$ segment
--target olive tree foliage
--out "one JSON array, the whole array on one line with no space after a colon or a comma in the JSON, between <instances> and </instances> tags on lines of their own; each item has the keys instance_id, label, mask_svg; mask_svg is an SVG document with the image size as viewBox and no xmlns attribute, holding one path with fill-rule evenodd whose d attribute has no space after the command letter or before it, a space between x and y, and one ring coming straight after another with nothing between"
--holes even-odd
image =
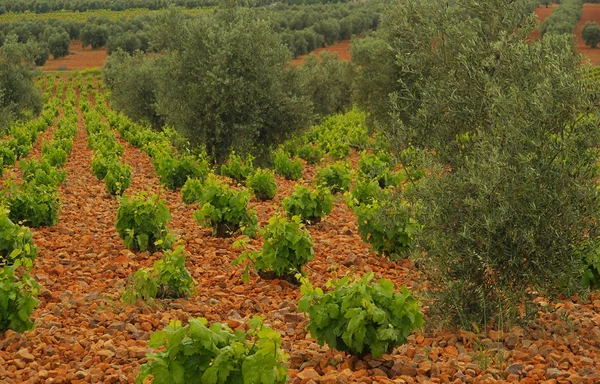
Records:
<instances>
[{"instance_id":1,"label":"olive tree foliage","mask_svg":"<svg viewBox=\"0 0 600 384\"><path fill-rule=\"evenodd\" d=\"M321 52L319 56L313 53L306 58L301 65L294 69L298 77L298 93L304 96L311 101L313 113L320 117L324 117L334 114L339 113L352 108L352 83L355 73L355 66L349 61L345 61L339 60L338 55L326 52Z\"/></svg>"},{"instance_id":2,"label":"olive tree foliage","mask_svg":"<svg viewBox=\"0 0 600 384\"><path fill-rule=\"evenodd\" d=\"M581 66L581 58L573 49L571 36L548 35L532 42L526 39L536 26L525 1L490 0L486 2L430 0L396 0L386 12L376 36L354 44L353 54L359 68L357 80L359 103L370 115L371 123L383 131L396 151L400 152L409 145L435 155L430 176L419 182L403 197L412 200L419 209L418 221L423 226L412 255L427 276L433 301L432 312L455 324L464 325L516 320L527 310L531 295L556 292L560 288L577 285L582 267L580 252L597 236L598 199L595 182L600 140L597 113L597 85L584 80L589 69Z\"/></svg>"},{"instance_id":3,"label":"olive tree foliage","mask_svg":"<svg viewBox=\"0 0 600 384\"><path fill-rule=\"evenodd\" d=\"M71 41L68 33L64 30L60 32L56 31L50 34L47 40L48 47L51 54L53 55L54 59L65 57L69 55L69 49Z\"/></svg>"},{"instance_id":4,"label":"olive tree foliage","mask_svg":"<svg viewBox=\"0 0 600 384\"><path fill-rule=\"evenodd\" d=\"M581 35L584 40L585 44L591 48L596 48L598 43L600 42L600 27L597 22L593 22L588 21L584 25L581 30Z\"/></svg>"},{"instance_id":5,"label":"olive tree foliage","mask_svg":"<svg viewBox=\"0 0 600 384\"><path fill-rule=\"evenodd\" d=\"M180 18L179 23L173 24L173 18L166 20L164 26L155 25L151 44L166 53L161 57L145 59L140 56L134 60L118 55L110 58L105 69L105 76L113 94L126 93L121 87L132 82L123 79L146 70L156 86L153 91L144 95L154 99L155 113L167 124L176 128L189 139L192 145L204 146L211 157L219 162L225 161L232 149L241 154L250 153L257 157L264 157L270 149L309 124L310 116L310 102L306 97L298 96L295 91L297 78L287 69L291 54L272 30L268 22L255 18L252 9L230 8L193 19ZM113 100L115 107L128 111L124 97L116 96ZM133 68L148 63L148 68Z\"/></svg>"},{"instance_id":6,"label":"olive tree foliage","mask_svg":"<svg viewBox=\"0 0 600 384\"><path fill-rule=\"evenodd\" d=\"M111 101L114 107L123 112L133 119L157 128L164 126L164 118L158 114L156 107L158 82L162 72L164 57L158 56L147 58L141 51L132 55L120 50L108 57L103 70L105 81L111 89Z\"/></svg>"},{"instance_id":7,"label":"olive tree foliage","mask_svg":"<svg viewBox=\"0 0 600 384\"><path fill-rule=\"evenodd\" d=\"M40 93L34 84L34 74L31 70L30 64L34 59L31 52L27 46L18 43L14 35L8 37L6 42L0 49L0 133L4 132L15 120L20 120L27 119L38 114L41 110L42 104L42 98Z\"/></svg>"}]
</instances>

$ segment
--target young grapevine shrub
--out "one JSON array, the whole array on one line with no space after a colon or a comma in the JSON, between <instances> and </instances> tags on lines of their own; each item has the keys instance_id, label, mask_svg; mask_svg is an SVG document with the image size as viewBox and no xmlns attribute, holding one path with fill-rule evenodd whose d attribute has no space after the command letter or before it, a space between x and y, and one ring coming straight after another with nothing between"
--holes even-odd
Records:
<instances>
[{"instance_id":1,"label":"young grapevine shrub","mask_svg":"<svg viewBox=\"0 0 600 384\"><path fill-rule=\"evenodd\" d=\"M292 160L288 154L281 150L276 153L274 161L274 166L275 170L278 174L286 179L291 180L297 180L302 177L303 171L302 163L300 159L296 159Z\"/></svg>"},{"instance_id":2,"label":"young grapevine shrub","mask_svg":"<svg viewBox=\"0 0 600 384\"><path fill-rule=\"evenodd\" d=\"M363 204L372 204L376 201L380 200L384 196L384 192L381 188L379 182L376 180L372 180L359 178L355 183L353 188L350 194L350 199L348 203L350 207Z\"/></svg>"},{"instance_id":3,"label":"young grapevine shrub","mask_svg":"<svg viewBox=\"0 0 600 384\"><path fill-rule=\"evenodd\" d=\"M252 190L256 198L261 201L272 200L275 196L277 192L277 183L272 171L264 170L258 170L247 179L247 183L248 187Z\"/></svg>"},{"instance_id":4,"label":"young grapevine shrub","mask_svg":"<svg viewBox=\"0 0 600 384\"><path fill-rule=\"evenodd\" d=\"M253 171L253 157L249 156L246 161L242 161L241 157L232 152L229 157L227 163L221 166L221 175L224 176L229 177L239 182L247 179Z\"/></svg>"},{"instance_id":5,"label":"young grapevine shrub","mask_svg":"<svg viewBox=\"0 0 600 384\"><path fill-rule=\"evenodd\" d=\"M139 270L134 274L131 285L125 290L123 298L126 303L134 303L139 299L146 301L156 298L179 298L188 297L195 291L194 284L194 280L185 266L186 254L183 246L179 246L174 250L166 250L162 258L154 263L152 270L145 268Z\"/></svg>"},{"instance_id":6,"label":"young grapevine shrub","mask_svg":"<svg viewBox=\"0 0 600 384\"><path fill-rule=\"evenodd\" d=\"M355 212L358 218L358 231L363 241L371 245L372 249L379 254L394 259L405 255L410 248L412 242L418 231L419 227L416 221L411 214L411 208L406 203L400 202L395 202L385 201L381 203L375 202L371 205L360 205L355 208Z\"/></svg>"},{"instance_id":7,"label":"young grapevine shrub","mask_svg":"<svg viewBox=\"0 0 600 384\"><path fill-rule=\"evenodd\" d=\"M269 223L266 227L261 230L261 235L264 240L263 248L259 251L250 252L244 251L240 257L234 261L234 265L238 265L248 259L253 263L255 268L260 272L272 271L275 275L280 277L292 274L301 273L303 266L314 258L313 243L310 234L304 227L299 217L296 216L289 220L285 217L275 215L270 218ZM247 280L248 265L243 277ZM243 243L237 243L235 247L243 247Z\"/></svg>"},{"instance_id":8,"label":"young grapevine shrub","mask_svg":"<svg viewBox=\"0 0 600 384\"><path fill-rule=\"evenodd\" d=\"M155 383L187 383L196 382L207 383L282 384L287 381L285 364L289 358L281 348L281 336L276 330L263 326L261 317L255 317L249 322L250 330L246 332L238 331L234 334L226 324L214 323L207 328L207 320L203 318L189 320L189 324L182 327L181 321L173 321L161 331L153 333L148 344L149 348L160 348L160 352L156 352L148 355L148 362L143 365L139 375L136 379L136 384L141 384L149 375L153 376ZM172 378L178 378L177 382Z\"/></svg>"},{"instance_id":9,"label":"young grapevine shrub","mask_svg":"<svg viewBox=\"0 0 600 384\"><path fill-rule=\"evenodd\" d=\"M104 180L108 170L108 165L113 159L106 157L100 153L96 153L93 158L91 166L93 175L100 180Z\"/></svg>"},{"instance_id":10,"label":"young grapevine shrub","mask_svg":"<svg viewBox=\"0 0 600 384\"><path fill-rule=\"evenodd\" d=\"M39 291L39 284L24 271L20 273L20 279L15 272L15 266L4 266L0 271L0 333L4 333L6 330L10 329L21 333L32 329L34 325L30 318L39 302L36 298Z\"/></svg>"},{"instance_id":11,"label":"young grapevine shrub","mask_svg":"<svg viewBox=\"0 0 600 384\"><path fill-rule=\"evenodd\" d=\"M7 209L0 207L0 268L7 265L14 265L17 267L21 265L31 267L34 259L37 257L38 249L35 245L30 231L28 228L15 224L10 220Z\"/></svg>"},{"instance_id":12,"label":"young grapevine shrub","mask_svg":"<svg viewBox=\"0 0 600 384\"><path fill-rule=\"evenodd\" d=\"M14 165L17 159L17 157L15 153L10 145L7 141L0 141L0 156L1 162L3 165L10 166Z\"/></svg>"},{"instance_id":13,"label":"young grapevine shrub","mask_svg":"<svg viewBox=\"0 0 600 384\"><path fill-rule=\"evenodd\" d=\"M423 325L423 315L420 311L421 305L406 288L402 287L400 292L394 292L394 284L386 279L381 279L377 282L372 282L374 274L370 272L352 282L349 276L336 281L329 281L332 290L326 293L319 288L314 288L307 279L304 279L301 291L303 295L298 304L299 311L307 312L311 318L308 328L312 337L316 337L320 345L326 343L331 348L357 355L372 353L373 359L390 352L395 347L405 344L410 333Z\"/></svg>"},{"instance_id":14,"label":"young grapevine shrub","mask_svg":"<svg viewBox=\"0 0 600 384\"><path fill-rule=\"evenodd\" d=\"M305 144L297 149L297 153L300 158L304 160L310 165L316 164L322 160L325 155L324 151L319 147L313 144Z\"/></svg>"},{"instance_id":15,"label":"young grapevine shrub","mask_svg":"<svg viewBox=\"0 0 600 384\"><path fill-rule=\"evenodd\" d=\"M5 202L9 210L9 218L14 222L20 222L29 227L51 226L57 223L60 204L55 187L43 185L38 185L34 182L29 183L23 183L18 187L13 184L10 185L5 198Z\"/></svg>"},{"instance_id":16,"label":"young grapevine shrub","mask_svg":"<svg viewBox=\"0 0 600 384\"><path fill-rule=\"evenodd\" d=\"M333 194L340 192L344 192L349 191L352 180L352 175L349 164L344 162L338 162L329 166L319 169L317 173L317 183L327 186Z\"/></svg>"},{"instance_id":17,"label":"young grapevine shrub","mask_svg":"<svg viewBox=\"0 0 600 384\"><path fill-rule=\"evenodd\" d=\"M156 171L162 183L172 190L176 190L184 185L188 178L197 178L202 179L206 178L208 171L208 165L203 162L200 164L191 156L182 156L179 158L169 155L158 158L156 162Z\"/></svg>"},{"instance_id":18,"label":"young grapevine shrub","mask_svg":"<svg viewBox=\"0 0 600 384\"><path fill-rule=\"evenodd\" d=\"M204 183L202 180L194 178L189 178L184 185L181 190L182 200L186 205L189 205L200 201L202 194L203 187Z\"/></svg>"},{"instance_id":19,"label":"young grapevine shrub","mask_svg":"<svg viewBox=\"0 0 600 384\"><path fill-rule=\"evenodd\" d=\"M149 197L144 193L142 193L135 197L123 196L120 201L120 206L117 213L116 228L121 238L124 240L125 246L132 250L146 251L147 250L153 251L157 248L162 249L171 249L174 238L168 231L167 224L172 219L164 200L159 199L158 195L153 195Z\"/></svg>"},{"instance_id":20,"label":"young grapevine shrub","mask_svg":"<svg viewBox=\"0 0 600 384\"><path fill-rule=\"evenodd\" d=\"M310 189L302 186L296 186L293 194L283 200L283 206L289 217L298 216L305 223L311 224L319 222L322 218L328 215L331 211L333 207L333 197L327 188L322 187L318 187L314 189Z\"/></svg>"},{"instance_id":21,"label":"young grapevine shrub","mask_svg":"<svg viewBox=\"0 0 600 384\"><path fill-rule=\"evenodd\" d=\"M204 185L199 203L201 204L201 209L196 211L194 217L199 224L205 227L212 227L214 235L218 237L228 237L242 228L243 233L250 236L254 236L257 230L257 224L258 220L255 212L247 210L247 205L250 198L250 193L246 190L238 192L214 178L209 178Z\"/></svg>"},{"instance_id":22,"label":"young grapevine shrub","mask_svg":"<svg viewBox=\"0 0 600 384\"><path fill-rule=\"evenodd\" d=\"M132 172L131 168L128 164L124 164L115 159L108 164L106 174L104 178L106 188L107 192L113 195L122 195L125 190L130 186L132 179Z\"/></svg>"},{"instance_id":23,"label":"young grapevine shrub","mask_svg":"<svg viewBox=\"0 0 600 384\"><path fill-rule=\"evenodd\" d=\"M64 183L66 179L66 171L60 171L49 163L46 159L42 158L41 162L34 159L20 161L19 165L23 175L23 179L27 182L33 182L37 185L44 185L54 187L61 183Z\"/></svg>"},{"instance_id":24,"label":"young grapevine shrub","mask_svg":"<svg viewBox=\"0 0 600 384\"><path fill-rule=\"evenodd\" d=\"M42 159L47 161L52 167L62 167L66 163L67 159L67 152L62 148L58 146L54 142L51 144L44 142L42 145Z\"/></svg>"},{"instance_id":25,"label":"young grapevine shrub","mask_svg":"<svg viewBox=\"0 0 600 384\"><path fill-rule=\"evenodd\" d=\"M402 179L402 175L392 172L396 162L392 155L386 152L381 151L375 154L368 154L365 152L362 153L358 163L358 167L359 175L367 179L377 180L381 188L384 188L397 185Z\"/></svg>"}]
</instances>

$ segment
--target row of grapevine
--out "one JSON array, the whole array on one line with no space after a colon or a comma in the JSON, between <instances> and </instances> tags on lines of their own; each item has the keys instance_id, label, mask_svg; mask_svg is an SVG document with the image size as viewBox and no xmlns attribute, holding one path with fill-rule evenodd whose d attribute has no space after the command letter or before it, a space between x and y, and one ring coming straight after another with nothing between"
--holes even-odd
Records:
<instances>
[{"instance_id":1,"label":"row of grapevine","mask_svg":"<svg viewBox=\"0 0 600 384\"><path fill-rule=\"evenodd\" d=\"M34 325L30 318L35 308L39 302L36 298L40 286L29 273L38 252L29 229L16 223L23 223L28 226L35 227L55 224L58 218L59 203L56 189L58 184L65 181L65 172L60 170L67 160L67 154L72 151L73 139L77 131L76 95L70 81L63 106L64 114L60 121L51 141L42 143L42 155L40 160L32 159L20 161L19 166L22 172L22 181L18 186L15 180L7 180L8 187L1 192L2 198L0 205L0 332L10 329L21 332L31 329ZM54 78L51 84L47 84L44 93L46 101L41 117L27 124L17 124L11 131L11 139L3 140L0 148L3 165L13 165L18 159L28 156L40 133L48 128L59 114L59 107L65 86L64 82L59 81L54 94L56 82Z\"/></svg>"},{"instance_id":2,"label":"row of grapevine","mask_svg":"<svg viewBox=\"0 0 600 384\"><path fill-rule=\"evenodd\" d=\"M118 143L114 130L106 123L102 122L100 113L94 109L88 100L88 93L86 89L80 94L82 95L81 108L84 114L86 132L88 132L88 145L94 152L94 156L92 162L92 173L100 180L104 180L107 192L113 195L122 195L125 190L130 186L132 178L132 170L130 166L122 161L121 157L124 150L123 146Z\"/></svg>"}]
</instances>

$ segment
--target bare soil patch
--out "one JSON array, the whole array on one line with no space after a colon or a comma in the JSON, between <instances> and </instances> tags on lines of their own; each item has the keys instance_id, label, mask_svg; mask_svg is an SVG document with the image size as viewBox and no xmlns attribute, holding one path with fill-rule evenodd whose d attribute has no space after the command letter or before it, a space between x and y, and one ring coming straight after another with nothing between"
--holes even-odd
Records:
<instances>
[{"instance_id":1,"label":"bare soil patch","mask_svg":"<svg viewBox=\"0 0 600 384\"><path fill-rule=\"evenodd\" d=\"M89 47L83 49L81 41L74 41L70 47L70 54L66 57L59 59L49 59L44 66L38 68L45 72L79 70L95 68L102 68L108 56L106 49L92 49Z\"/></svg>"}]
</instances>

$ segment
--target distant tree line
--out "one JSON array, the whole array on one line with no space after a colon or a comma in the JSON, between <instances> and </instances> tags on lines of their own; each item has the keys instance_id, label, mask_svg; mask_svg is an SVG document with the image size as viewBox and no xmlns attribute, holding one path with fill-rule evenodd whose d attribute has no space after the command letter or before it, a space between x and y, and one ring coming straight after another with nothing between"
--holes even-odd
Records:
<instances>
[{"instance_id":1,"label":"distant tree line","mask_svg":"<svg viewBox=\"0 0 600 384\"><path fill-rule=\"evenodd\" d=\"M147 14L134 17L114 20L106 17L91 17L86 21L50 19L46 21L37 19L0 24L0 47L8 40L28 45L29 50L34 53L36 65L43 65L51 54L55 59L69 55L69 45L72 40L81 40L84 47L101 48L106 46L110 54L120 49L133 55L134 51L151 52L161 48L149 45L149 35L162 15ZM255 15L269 23L270 27L279 34L281 40L292 52L293 56L305 54L313 50L340 40L350 39L354 35L363 34L377 27L382 6L378 1L356 4L346 4L288 5L281 4L271 7L260 7L255 9ZM180 12L179 17L186 20L196 17Z\"/></svg>"},{"instance_id":2,"label":"distant tree line","mask_svg":"<svg viewBox=\"0 0 600 384\"><path fill-rule=\"evenodd\" d=\"M16 13L28 12L39 13L46 13L63 10L84 12L82 11L98 10L103 9L117 11L132 9L144 9L155 10L162 9L172 6L191 8L214 6L219 5L219 0L0 0L0 14L11 12ZM276 3L282 3L291 5L341 3L348 2L348 0L285 0L281 1L271 0L245 0L244 4L250 6L257 6L270 5Z\"/></svg>"}]
</instances>

